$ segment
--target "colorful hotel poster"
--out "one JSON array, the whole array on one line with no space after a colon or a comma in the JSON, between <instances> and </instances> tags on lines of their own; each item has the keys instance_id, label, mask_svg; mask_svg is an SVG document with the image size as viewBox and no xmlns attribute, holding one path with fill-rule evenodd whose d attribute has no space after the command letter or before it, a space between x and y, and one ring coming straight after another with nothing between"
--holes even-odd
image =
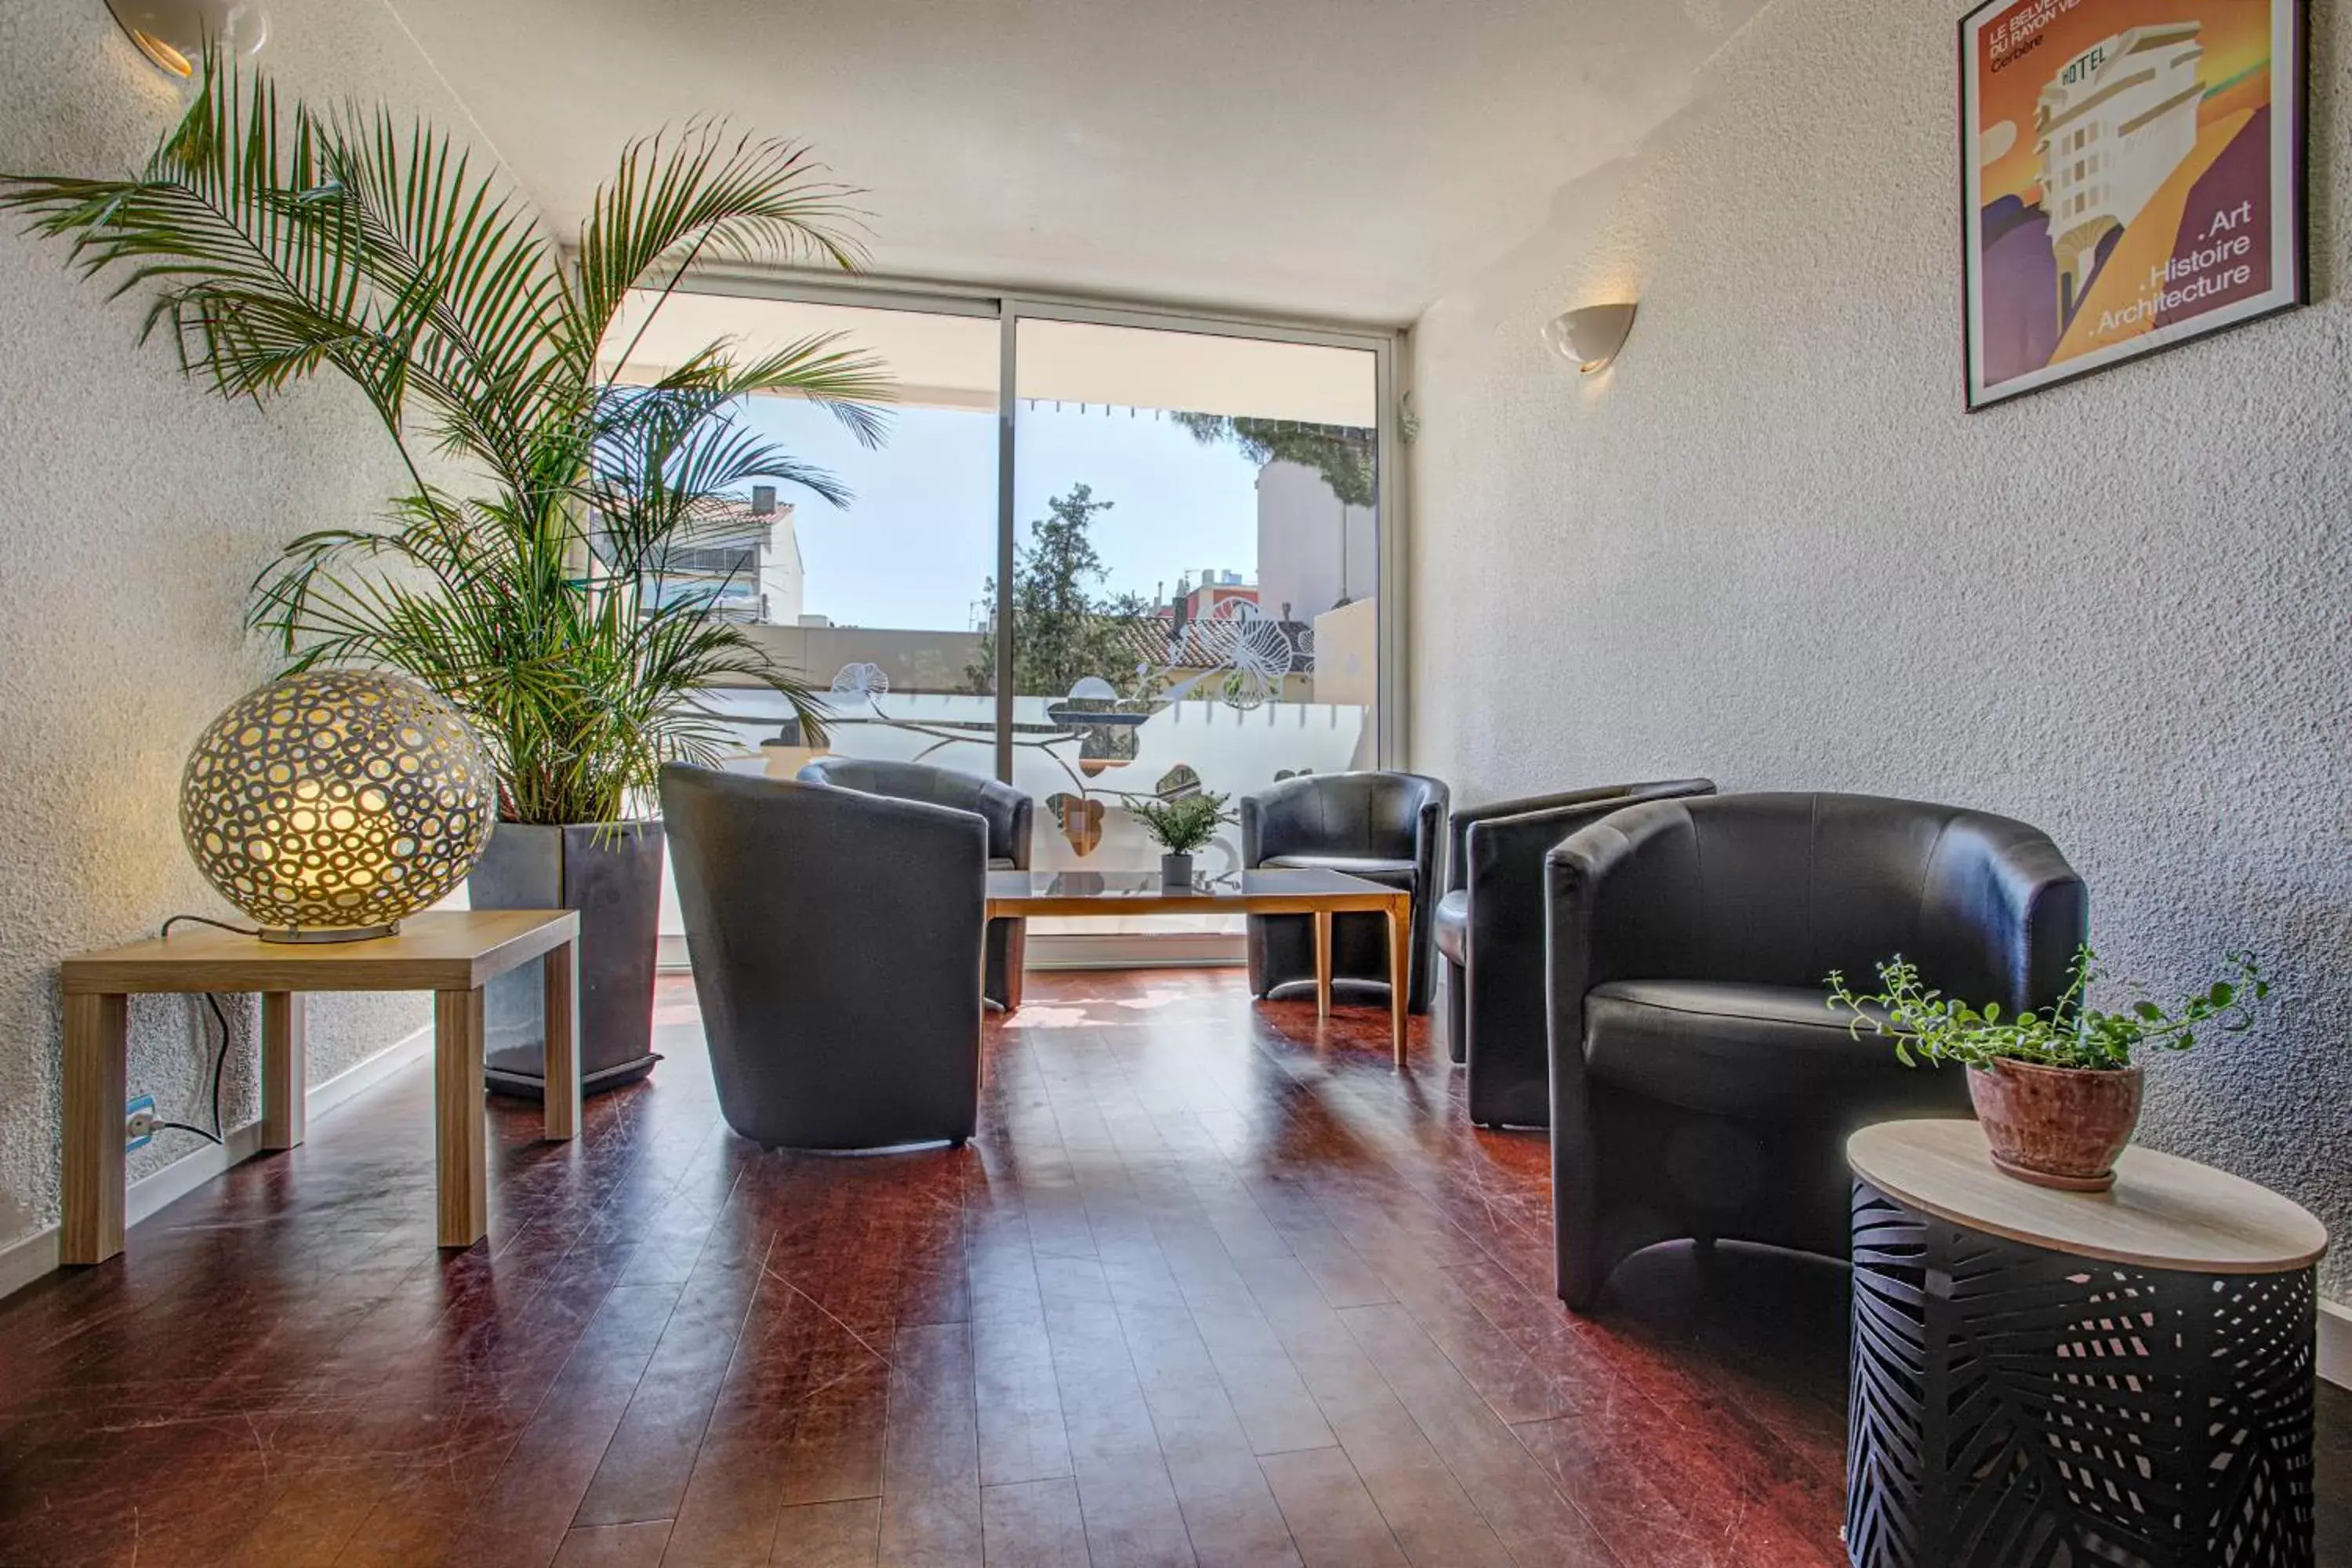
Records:
<instances>
[{"instance_id":1,"label":"colorful hotel poster","mask_svg":"<svg viewBox=\"0 0 2352 1568\"><path fill-rule=\"evenodd\" d=\"M2296 0L1992 0L1960 24L1969 406L1982 407L2304 301L2300 7Z\"/></svg>"}]
</instances>

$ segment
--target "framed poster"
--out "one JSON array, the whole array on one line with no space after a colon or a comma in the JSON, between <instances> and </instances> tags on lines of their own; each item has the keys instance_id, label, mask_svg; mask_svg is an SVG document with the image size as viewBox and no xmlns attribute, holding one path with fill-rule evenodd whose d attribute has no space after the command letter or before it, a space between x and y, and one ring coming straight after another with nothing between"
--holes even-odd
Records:
<instances>
[{"instance_id":1,"label":"framed poster","mask_svg":"<svg viewBox=\"0 0 2352 1568\"><path fill-rule=\"evenodd\" d=\"M2305 72L2302 0L1989 0L1959 24L1967 395L1972 411L2303 303L2306 298L2303 163Z\"/></svg>"}]
</instances>

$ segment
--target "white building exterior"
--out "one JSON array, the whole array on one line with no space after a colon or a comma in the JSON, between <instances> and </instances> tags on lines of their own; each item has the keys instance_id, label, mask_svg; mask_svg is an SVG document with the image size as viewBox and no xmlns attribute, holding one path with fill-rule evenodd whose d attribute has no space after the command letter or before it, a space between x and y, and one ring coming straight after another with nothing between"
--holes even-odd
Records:
<instances>
[{"instance_id":1,"label":"white building exterior","mask_svg":"<svg viewBox=\"0 0 2352 1568\"><path fill-rule=\"evenodd\" d=\"M2105 235L2129 225L2196 146L2203 57L2199 23L2133 27L2104 40L2068 61L2040 94L2035 122L2043 201L2058 265L2061 316L2072 315Z\"/></svg>"},{"instance_id":2,"label":"white building exterior","mask_svg":"<svg viewBox=\"0 0 2352 1568\"><path fill-rule=\"evenodd\" d=\"M805 570L797 542L793 507L777 502L772 487L760 486L750 502L728 502L725 518L698 529L691 543L672 550L663 580L653 588L658 598L667 599L686 593L720 592L716 606L720 613L745 621L786 626L798 625L803 613Z\"/></svg>"},{"instance_id":3,"label":"white building exterior","mask_svg":"<svg viewBox=\"0 0 2352 1568\"><path fill-rule=\"evenodd\" d=\"M760 619L767 625L798 626L803 620L806 574L798 543L793 506L786 504L777 508L760 552L759 580L763 604Z\"/></svg>"},{"instance_id":4,"label":"white building exterior","mask_svg":"<svg viewBox=\"0 0 2352 1568\"><path fill-rule=\"evenodd\" d=\"M1308 622L1341 603L1372 597L1377 590L1376 534L1372 509L1343 504L1315 468L1286 460L1265 464L1257 479L1257 592L1259 607L1271 618Z\"/></svg>"}]
</instances>

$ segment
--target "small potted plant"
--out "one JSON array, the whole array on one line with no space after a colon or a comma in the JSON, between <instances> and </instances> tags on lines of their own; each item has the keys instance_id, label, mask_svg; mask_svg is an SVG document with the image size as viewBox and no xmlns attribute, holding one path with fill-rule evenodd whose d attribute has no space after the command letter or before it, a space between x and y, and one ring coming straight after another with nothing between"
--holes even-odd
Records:
<instances>
[{"instance_id":1,"label":"small potted plant","mask_svg":"<svg viewBox=\"0 0 2352 1568\"><path fill-rule=\"evenodd\" d=\"M1211 842L1220 826L1235 818L1226 808L1229 796L1200 791L1166 800L1147 800L1130 807L1148 835L1162 847L1161 870L1163 887L1172 890L1191 888L1193 874L1192 852Z\"/></svg>"},{"instance_id":2,"label":"small potted plant","mask_svg":"<svg viewBox=\"0 0 2352 1568\"><path fill-rule=\"evenodd\" d=\"M1828 975L1830 1008L1851 1014L1850 1032L1858 1037L1864 1029L1890 1038L1904 1063L1954 1061L1965 1065L1972 1100L1997 1168L2025 1182L2063 1190L2103 1192L2114 1184L2114 1162L2130 1141L2141 1112L2144 1077L2134 1052L2145 1048L2181 1051L2194 1047L2200 1029L2239 1033L2250 1028L2269 988L2252 952L2229 954L2223 977L2170 1009L2145 997L2111 1013L2085 1005L2086 992L2103 976L2088 946L2076 953L2069 986L2047 1011L2006 1015L1996 1002L1979 1008L1925 985L1916 967L1898 955L1876 966L1883 991L1856 995L1837 971Z\"/></svg>"}]
</instances>

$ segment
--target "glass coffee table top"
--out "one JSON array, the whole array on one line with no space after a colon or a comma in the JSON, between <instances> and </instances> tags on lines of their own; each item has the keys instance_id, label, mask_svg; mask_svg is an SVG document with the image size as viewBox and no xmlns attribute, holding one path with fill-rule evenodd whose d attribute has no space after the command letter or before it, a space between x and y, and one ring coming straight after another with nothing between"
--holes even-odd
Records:
<instances>
[{"instance_id":1,"label":"glass coffee table top","mask_svg":"<svg viewBox=\"0 0 2352 1568\"><path fill-rule=\"evenodd\" d=\"M1332 1004L1332 950L1335 916L1364 912L1386 917L1389 975L1402 976L1409 969L1410 898L1408 891L1330 869L1283 868L1196 876L1189 884L1168 888L1157 870L1003 870L988 872L986 903L990 919L1086 918L1230 911L1310 916L1316 953L1318 1017L1328 1020ZM1405 986L1388 986L1392 1061L1401 1071L1406 1065L1408 1024Z\"/></svg>"},{"instance_id":2,"label":"glass coffee table top","mask_svg":"<svg viewBox=\"0 0 2352 1568\"><path fill-rule=\"evenodd\" d=\"M1396 891L1381 884L1332 870L1273 868L1213 875L1198 874L1188 887L1168 888L1157 870L998 870L988 874L987 897L992 903L1063 901L1078 900L1130 902L1217 900L1241 905L1256 899L1380 898Z\"/></svg>"}]
</instances>

